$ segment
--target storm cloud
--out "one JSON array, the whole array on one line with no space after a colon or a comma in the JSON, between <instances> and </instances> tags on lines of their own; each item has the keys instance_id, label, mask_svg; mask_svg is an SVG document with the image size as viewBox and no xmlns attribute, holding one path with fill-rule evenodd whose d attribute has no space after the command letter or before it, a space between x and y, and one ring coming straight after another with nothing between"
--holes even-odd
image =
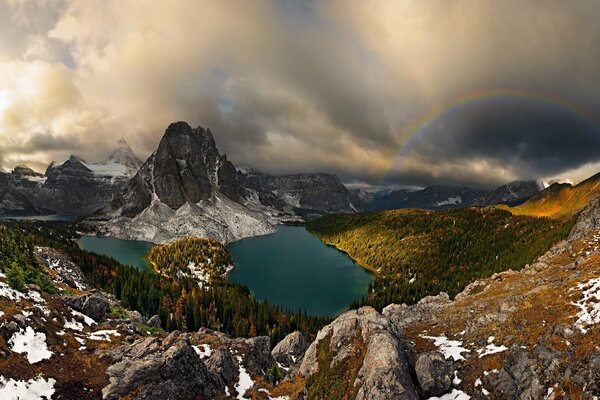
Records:
<instances>
[{"instance_id":1,"label":"storm cloud","mask_svg":"<svg viewBox=\"0 0 600 400\"><path fill-rule=\"evenodd\" d=\"M151 154L169 122L180 120L212 129L220 146L235 163L249 164L272 173L331 171L350 181L416 184L444 183L489 186L516 179L582 179L600 170L600 134L597 128L600 106L600 53L596 50L600 39L600 2L459 0L391 1L238 1L8 0L0 5L0 167L7 169L24 162L40 170L51 160L65 158L73 151L92 161L103 158L123 136L142 158ZM508 96L473 102L430 117L429 123L413 133L414 122L462 94L497 88L515 89L558 100L552 103Z\"/></svg>"}]
</instances>

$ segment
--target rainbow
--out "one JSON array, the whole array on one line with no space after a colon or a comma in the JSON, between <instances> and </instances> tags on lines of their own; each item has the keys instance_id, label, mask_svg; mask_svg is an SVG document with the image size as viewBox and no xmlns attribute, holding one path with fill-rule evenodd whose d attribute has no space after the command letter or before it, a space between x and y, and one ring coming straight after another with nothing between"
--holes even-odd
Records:
<instances>
[{"instance_id":1,"label":"rainbow","mask_svg":"<svg viewBox=\"0 0 600 400\"><path fill-rule=\"evenodd\" d=\"M429 126L436 121L460 110L464 107L487 101L514 99L522 99L556 107L575 116L596 129L597 125L590 113L580 105L549 94L537 91L532 91L510 88L488 88L462 94L437 105L431 109L415 118L397 134L393 144L385 154L387 166L379 182L384 182L386 177L392 170L398 158L402 157L403 151L418 140L423 138Z\"/></svg>"}]
</instances>

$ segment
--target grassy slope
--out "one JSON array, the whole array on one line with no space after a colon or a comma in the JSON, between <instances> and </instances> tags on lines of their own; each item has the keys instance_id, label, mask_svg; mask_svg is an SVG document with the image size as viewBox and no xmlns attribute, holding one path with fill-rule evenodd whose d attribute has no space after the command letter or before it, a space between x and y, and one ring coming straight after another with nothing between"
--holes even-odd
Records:
<instances>
[{"instance_id":1,"label":"grassy slope","mask_svg":"<svg viewBox=\"0 0 600 400\"><path fill-rule=\"evenodd\" d=\"M567 235L572 225L572 219L559 220L512 215L506 211L489 208L472 208L463 210L429 211L410 209L352 214L328 215L310 223L306 226L322 240L346 252L360 264L376 273L376 280L370 293L363 303L380 308L392 303L414 303L424 296L446 291L452 296L458 293L469 283L477 279L487 277L494 273L510 269L518 270L545 251L553 244Z\"/></svg>"},{"instance_id":2,"label":"grassy slope","mask_svg":"<svg viewBox=\"0 0 600 400\"><path fill-rule=\"evenodd\" d=\"M578 213L595 197L600 193L600 175L595 175L591 177L575 186L564 184L554 184L536 196L521 205L512 208L504 206L502 208L509 210L516 215L528 215L541 217L564 218L570 217Z\"/></svg>"}]
</instances>

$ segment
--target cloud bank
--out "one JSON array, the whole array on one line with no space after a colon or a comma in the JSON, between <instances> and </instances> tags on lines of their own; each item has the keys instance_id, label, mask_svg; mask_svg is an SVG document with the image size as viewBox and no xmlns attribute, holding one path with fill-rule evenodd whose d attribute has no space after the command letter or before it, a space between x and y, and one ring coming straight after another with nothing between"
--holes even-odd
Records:
<instances>
[{"instance_id":1,"label":"cloud bank","mask_svg":"<svg viewBox=\"0 0 600 400\"><path fill-rule=\"evenodd\" d=\"M382 180L407 184L445 183L490 186L515 179L538 178L568 178L577 181L600 169L600 134L596 126L600 108L600 56L596 45L600 39L600 2L459 0L451 3L442 0L349 2L255 1L12 0L0 3L0 167L7 169L24 162L42 171L49 161L77 153L92 161L104 157L123 136L142 157L150 155L169 122L180 120L212 129L220 146L234 162L249 164L273 173L324 171L338 173L345 179L376 183ZM430 121L419 133L410 131L415 121L456 96L489 88L512 88L551 96L574 106L570 108L531 100L503 98L467 103Z\"/></svg>"}]
</instances>

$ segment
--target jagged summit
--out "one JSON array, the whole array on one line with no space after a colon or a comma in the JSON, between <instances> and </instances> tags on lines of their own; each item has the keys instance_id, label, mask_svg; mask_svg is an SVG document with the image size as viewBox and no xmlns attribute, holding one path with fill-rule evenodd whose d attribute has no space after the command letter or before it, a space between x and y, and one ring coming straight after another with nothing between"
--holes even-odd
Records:
<instances>
[{"instance_id":1,"label":"jagged summit","mask_svg":"<svg viewBox=\"0 0 600 400\"><path fill-rule=\"evenodd\" d=\"M123 166L127 169L121 172L124 176L132 177L138 171L142 164L142 162L133 152L131 148L124 138L121 138L118 143L118 147L113 151L105 161L95 163L95 165L103 165Z\"/></svg>"}]
</instances>

